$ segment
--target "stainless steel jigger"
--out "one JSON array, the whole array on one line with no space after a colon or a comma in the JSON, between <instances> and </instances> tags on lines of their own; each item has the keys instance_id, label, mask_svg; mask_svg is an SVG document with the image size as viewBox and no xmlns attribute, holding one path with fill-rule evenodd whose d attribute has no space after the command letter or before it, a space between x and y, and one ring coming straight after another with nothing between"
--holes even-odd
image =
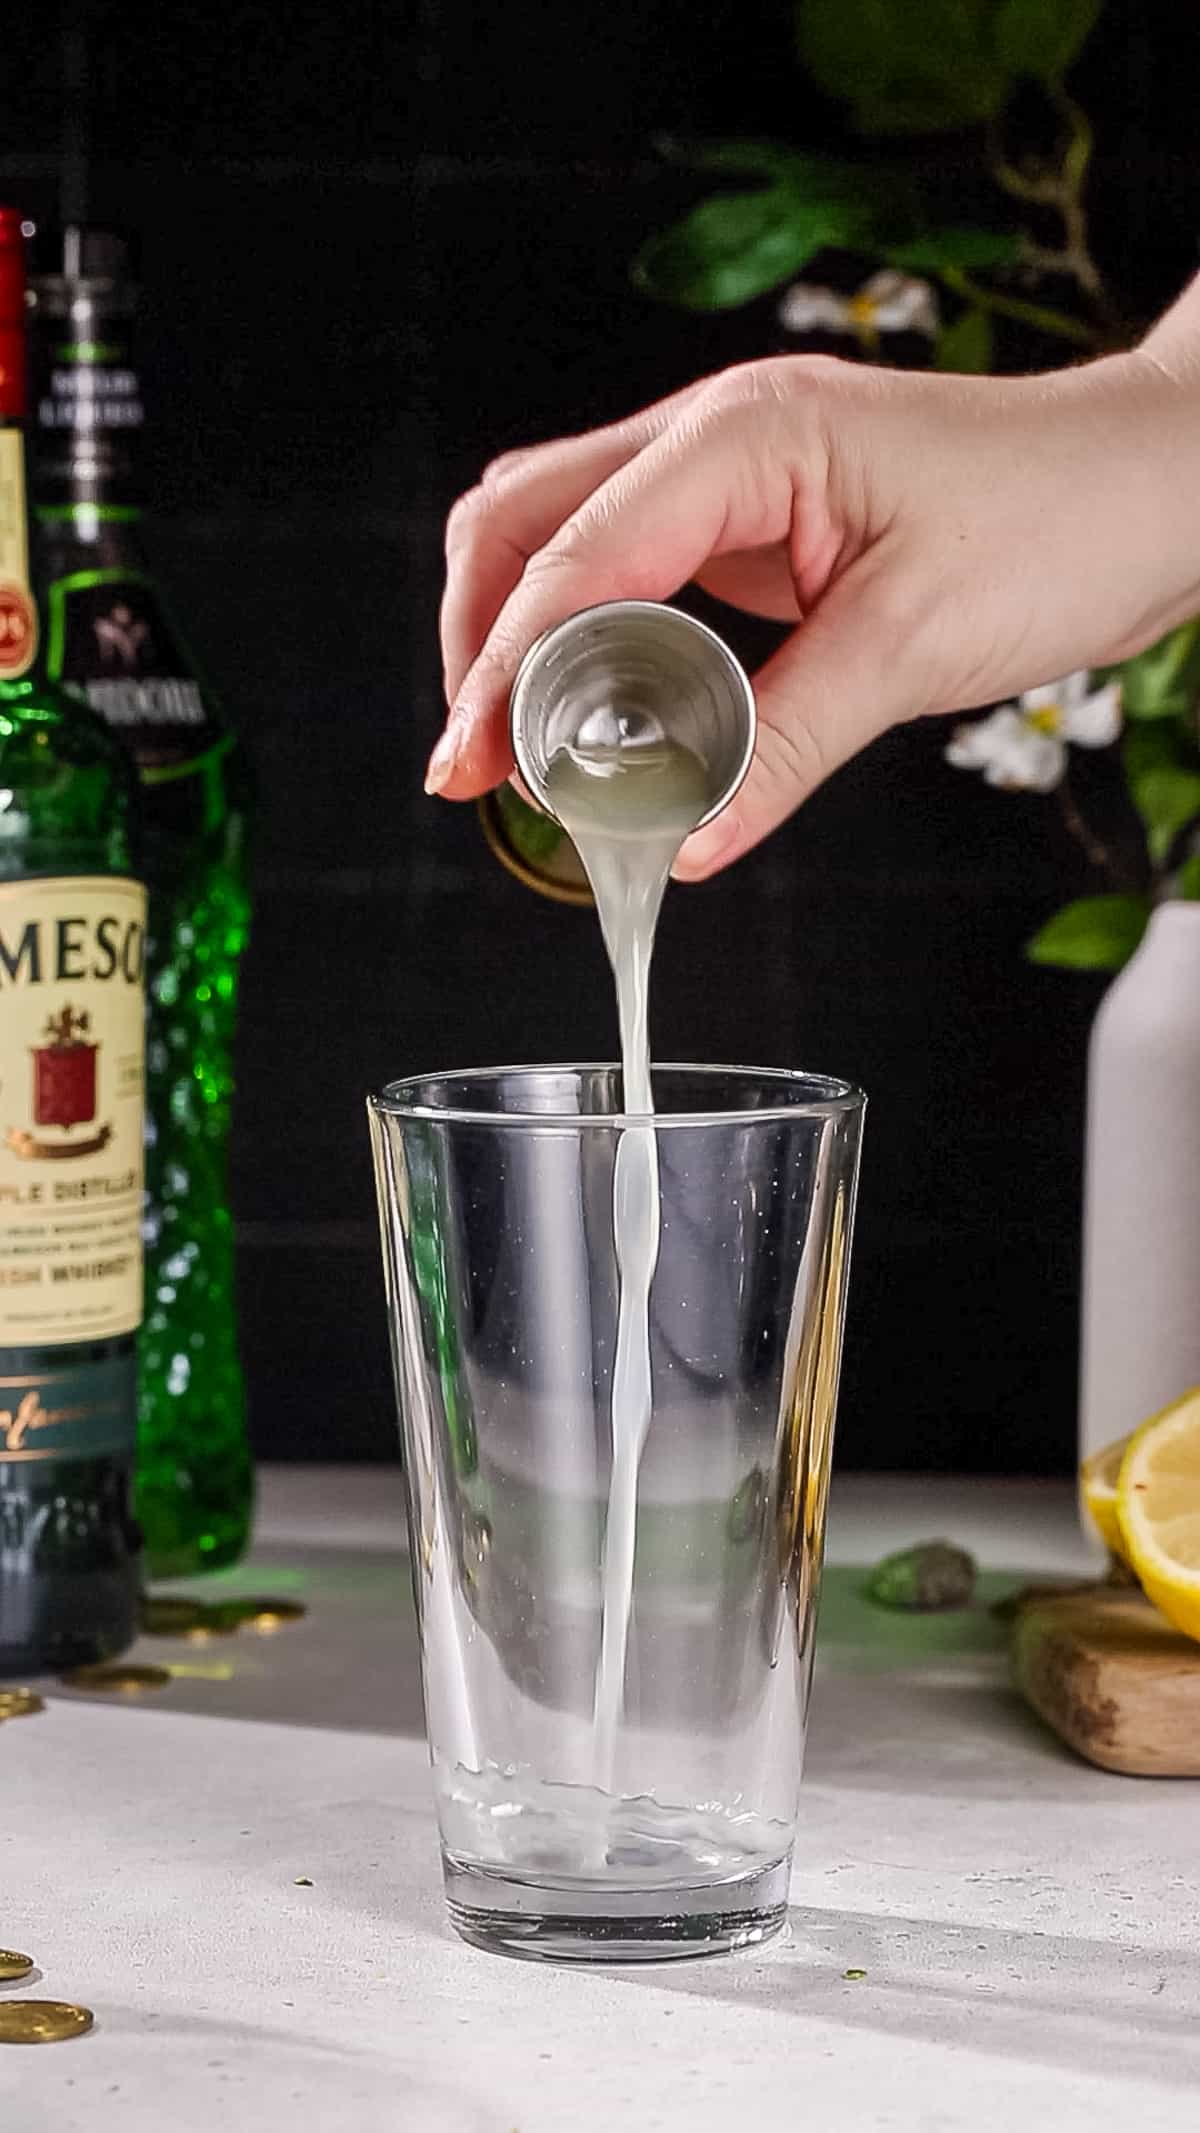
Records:
<instances>
[{"instance_id":1,"label":"stainless steel jigger","mask_svg":"<svg viewBox=\"0 0 1200 2133\"><path fill-rule=\"evenodd\" d=\"M530 794L551 817L555 812L545 782L551 761L576 741L582 727L600 711L632 729L653 721L664 735L688 748L704 768L709 804L697 828L718 814L740 786L754 753L757 709L750 681L737 659L712 629L674 608L649 601L623 600L586 608L545 632L526 652L510 694L510 727L516 766Z\"/></svg>"}]
</instances>

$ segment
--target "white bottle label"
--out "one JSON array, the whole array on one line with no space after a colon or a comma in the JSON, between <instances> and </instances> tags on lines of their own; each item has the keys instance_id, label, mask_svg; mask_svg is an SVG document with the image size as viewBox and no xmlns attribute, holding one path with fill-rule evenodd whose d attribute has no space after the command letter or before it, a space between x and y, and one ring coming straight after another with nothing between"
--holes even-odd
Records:
<instances>
[{"instance_id":1,"label":"white bottle label","mask_svg":"<svg viewBox=\"0 0 1200 2133\"><path fill-rule=\"evenodd\" d=\"M0 1347L47 1346L112 1337L136 1329L142 1315L142 1260L145 890L121 877L34 878L0 884Z\"/></svg>"}]
</instances>

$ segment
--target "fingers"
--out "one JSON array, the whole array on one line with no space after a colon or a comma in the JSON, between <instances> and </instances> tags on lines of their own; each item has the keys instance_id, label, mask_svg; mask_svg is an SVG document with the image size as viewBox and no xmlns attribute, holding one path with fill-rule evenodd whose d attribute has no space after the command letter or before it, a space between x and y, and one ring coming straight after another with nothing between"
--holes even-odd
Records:
<instances>
[{"instance_id":1,"label":"fingers","mask_svg":"<svg viewBox=\"0 0 1200 2133\"><path fill-rule=\"evenodd\" d=\"M439 622L446 698L452 706L468 669L531 556L546 543L583 499L640 449L642 440L629 424L628 432L565 440L502 460L451 510L446 537L447 572Z\"/></svg>"},{"instance_id":2,"label":"fingers","mask_svg":"<svg viewBox=\"0 0 1200 2133\"><path fill-rule=\"evenodd\" d=\"M759 724L755 756L742 787L721 814L687 840L672 871L678 879L697 882L730 865L772 832L840 765L887 728L919 710L888 616L896 611L890 596L885 613L874 595L878 572L866 558L826 594L814 616L797 630L755 677Z\"/></svg>"},{"instance_id":3,"label":"fingers","mask_svg":"<svg viewBox=\"0 0 1200 2133\"><path fill-rule=\"evenodd\" d=\"M670 422L676 412L694 397L698 387L694 385L608 428L501 456L486 472L480 484L457 502L448 519L446 539L447 574L440 618L440 631L447 702L453 706L465 675L528 562L584 500Z\"/></svg>"},{"instance_id":4,"label":"fingers","mask_svg":"<svg viewBox=\"0 0 1200 2133\"><path fill-rule=\"evenodd\" d=\"M510 759L505 728L508 694L524 651L544 630L585 606L615 598L664 599L677 591L713 556L785 540L790 520L792 487L763 414L711 394L691 405L597 486L533 555L509 594L460 689L444 745L431 762L431 782L451 798L470 798L504 776Z\"/></svg>"}]
</instances>

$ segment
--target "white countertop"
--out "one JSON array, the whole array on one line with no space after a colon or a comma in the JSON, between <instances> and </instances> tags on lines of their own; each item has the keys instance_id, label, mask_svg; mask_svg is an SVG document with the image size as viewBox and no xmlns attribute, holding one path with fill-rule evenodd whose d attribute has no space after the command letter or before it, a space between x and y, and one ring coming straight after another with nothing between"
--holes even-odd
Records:
<instances>
[{"instance_id":1,"label":"white countertop","mask_svg":"<svg viewBox=\"0 0 1200 2133\"><path fill-rule=\"evenodd\" d=\"M587 1974L495 1958L462 1945L445 1924L420 1712L397 1471L313 1468L267 1471L254 1561L203 1588L298 1594L312 1609L302 1625L198 1646L147 1639L136 1656L187 1670L132 1708L50 1686L47 1712L0 1726L0 1943L36 1956L36 1978L0 1991L82 2001L97 2012L91 2036L52 2048L0 2048L0 2125L21 2133L273 2133L301 2122L315 2133L726 2133L731 2121L768 2133L1070 2133L1194 2133L1200 2084L1200 1944L1196 1908L1200 1786L1104 1776L1062 1750L1007 1690L1002 1631L985 1611L923 1620L884 1615L863 1601L854 1569L894 1546L944 1533L973 1547L992 1571L1074 1570L1085 1562L1066 1486L844 1478L837 1485L790 1931L760 1954Z\"/></svg>"}]
</instances>

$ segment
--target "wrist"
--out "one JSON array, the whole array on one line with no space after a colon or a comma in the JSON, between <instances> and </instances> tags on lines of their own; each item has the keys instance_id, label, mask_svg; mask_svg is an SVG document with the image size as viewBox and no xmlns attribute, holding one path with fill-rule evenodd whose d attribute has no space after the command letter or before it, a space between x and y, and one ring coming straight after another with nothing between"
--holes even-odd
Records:
<instances>
[{"instance_id":1,"label":"wrist","mask_svg":"<svg viewBox=\"0 0 1200 2133\"><path fill-rule=\"evenodd\" d=\"M1091 399L1094 449L1106 458L1104 513L1128 594L1111 613L1117 640L1108 655L1112 660L1130 656L1200 611L1200 336L1169 335L1160 342L1157 331L1136 349L1105 358L1075 375Z\"/></svg>"}]
</instances>

